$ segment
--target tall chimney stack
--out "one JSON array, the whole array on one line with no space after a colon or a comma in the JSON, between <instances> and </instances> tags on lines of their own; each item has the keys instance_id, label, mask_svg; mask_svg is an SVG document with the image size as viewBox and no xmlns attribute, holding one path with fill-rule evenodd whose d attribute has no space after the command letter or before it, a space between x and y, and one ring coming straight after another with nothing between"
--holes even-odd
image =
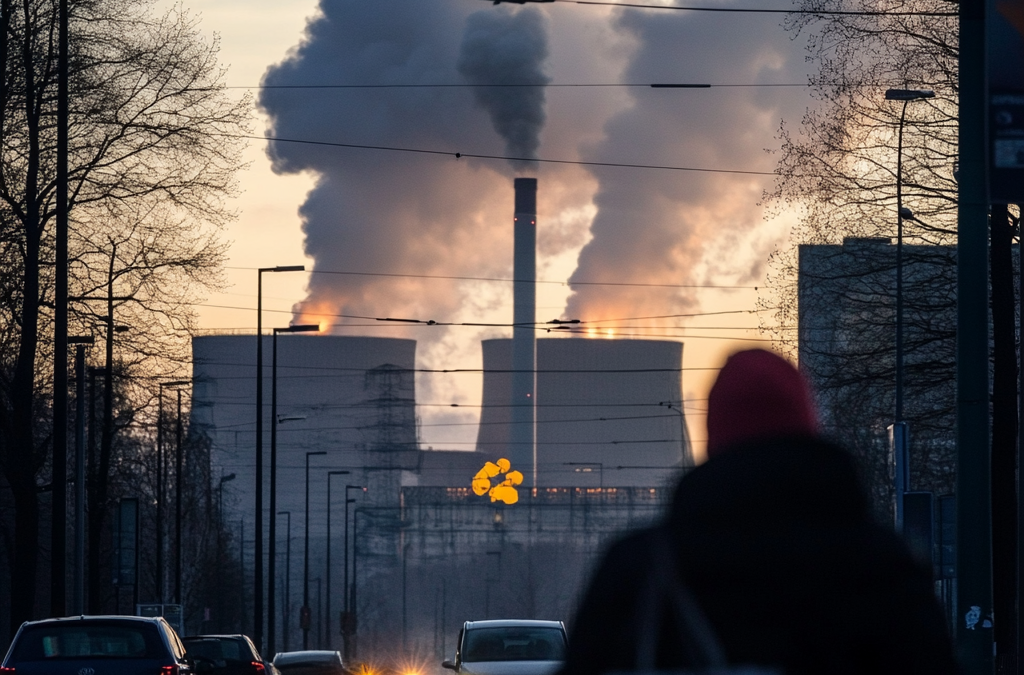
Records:
<instances>
[{"instance_id":1,"label":"tall chimney stack","mask_svg":"<svg viewBox=\"0 0 1024 675\"><path fill-rule=\"evenodd\" d=\"M513 311L511 425L509 451L509 459L513 469L520 470L524 476L524 486L536 486L535 408L536 388L536 252L536 204L537 178L515 178L514 232Z\"/></svg>"}]
</instances>

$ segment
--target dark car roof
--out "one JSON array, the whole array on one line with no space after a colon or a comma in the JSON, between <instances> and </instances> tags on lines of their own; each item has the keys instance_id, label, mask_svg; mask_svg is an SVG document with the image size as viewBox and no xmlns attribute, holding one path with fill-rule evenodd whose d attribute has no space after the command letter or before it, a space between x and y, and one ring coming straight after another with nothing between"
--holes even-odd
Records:
<instances>
[{"instance_id":1,"label":"dark car roof","mask_svg":"<svg viewBox=\"0 0 1024 675\"><path fill-rule=\"evenodd\" d=\"M55 623L99 620L102 621L118 621L139 622L153 624L166 624L166 621L161 617L145 617L130 615L82 615L77 616L50 618L25 622L22 626L30 626Z\"/></svg>"},{"instance_id":2,"label":"dark car roof","mask_svg":"<svg viewBox=\"0 0 1024 675\"><path fill-rule=\"evenodd\" d=\"M341 656L339 652L330 650L307 650L303 651L283 652L276 654L273 661L275 666L303 664L342 664Z\"/></svg>"}]
</instances>

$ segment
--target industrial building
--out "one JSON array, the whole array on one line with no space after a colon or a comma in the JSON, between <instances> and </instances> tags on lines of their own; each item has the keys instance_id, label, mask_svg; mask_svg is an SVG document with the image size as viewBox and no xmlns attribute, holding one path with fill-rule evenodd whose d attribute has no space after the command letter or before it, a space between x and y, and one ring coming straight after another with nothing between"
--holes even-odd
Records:
<instances>
[{"instance_id":1,"label":"industrial building","mask_svg":"<svg viewBox=\"0 0 1024 675\"><path fill-rule=\"evenodd\" d=\"M511 339L483 342L485 372L481 424L476 451L421 450L416 436L414 340L325 336L279 335L277 339L277 425L271 413L274 383L272 338L264 337L264 484L268 486L271 435L277 436L277 510L290 514L277 520L277 634L282 636L288 595L290 646L296 645L304 553L306 464L309 460L311 594L314 616L330 607L334 648L340 645L338 612L343 606L345 499L349 498L350 561L359 647L366 652L401 633L423 650L439 649L466 617L539 615L567 619L595 554L616 534L650 521L660 513L681 470L690 463L689 445L680 411L682 346L679 342L566 338L537 340L536 415L537 487L522 487L518 504L507 506L473 494L469 483L484 463L502 457L512 430L510 399ZM209 436L214 476L236 474L223 488L224 519L252 528L255 431L255 335L195 337L192 428ZM486 590L483 580L505 583L510 574L525 590L513 593ZM327 601L327 508L331 509L331 582ZM285 561L290 523L292 561ZM290 568L290 592L286 594L284 570ZM265 523L269 523L269 496L264 497ZM252 548L247 549L246 566L252 568ZM437 616L421 613L437 606ZM482 588L467 588L467 578Z\"/></svg>"}]
</instances>

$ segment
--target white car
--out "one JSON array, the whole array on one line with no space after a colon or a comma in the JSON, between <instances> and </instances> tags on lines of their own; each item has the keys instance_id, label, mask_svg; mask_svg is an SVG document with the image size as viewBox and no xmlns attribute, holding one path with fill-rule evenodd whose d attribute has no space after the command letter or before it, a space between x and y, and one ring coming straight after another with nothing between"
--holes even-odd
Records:
<instances>
[{"instance_id":1,"label":"white car","mask_svg":"<svg viewBox=\"0 0 1024 675\"><path fill-rule=\"evenodd\" d=\"M560 669L565 659L567 640L564 624L560 621L522 620L467 621L459 634L455 661L444 661L441 666L455 671L461 675L552 675Z\"/></svg>"}]
</instances>

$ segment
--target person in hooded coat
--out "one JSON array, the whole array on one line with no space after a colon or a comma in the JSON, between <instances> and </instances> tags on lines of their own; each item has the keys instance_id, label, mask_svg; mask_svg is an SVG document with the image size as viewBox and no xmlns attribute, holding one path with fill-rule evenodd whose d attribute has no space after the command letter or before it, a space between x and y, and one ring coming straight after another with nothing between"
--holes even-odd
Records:
<instances>
[{"instance_id":1,"label":"person in hooded coat","mask_svg":"<svg viewBox=\"0 0 1024 675\"><path fill-rule=\"evenodd\" d=\"M959 672L945 620L934 595L930 567L916 560L894 530L873 520L851 455L819 437L817 417L807 383L797 369L772 351L750 350L733 354L720 372L708 398L708 460L680 479L671 509L661 525L625 537L610 548L593 577L573 623L563 675L587 675L635 671L645 598L652 573L654 547L665 540L678 576L706 618L731 664L756 664L776 667L788 675L920 674L939 675ZM673 613L661 608L655 665L659 671L696 666Z\"/></svg>"}]
</instances>

